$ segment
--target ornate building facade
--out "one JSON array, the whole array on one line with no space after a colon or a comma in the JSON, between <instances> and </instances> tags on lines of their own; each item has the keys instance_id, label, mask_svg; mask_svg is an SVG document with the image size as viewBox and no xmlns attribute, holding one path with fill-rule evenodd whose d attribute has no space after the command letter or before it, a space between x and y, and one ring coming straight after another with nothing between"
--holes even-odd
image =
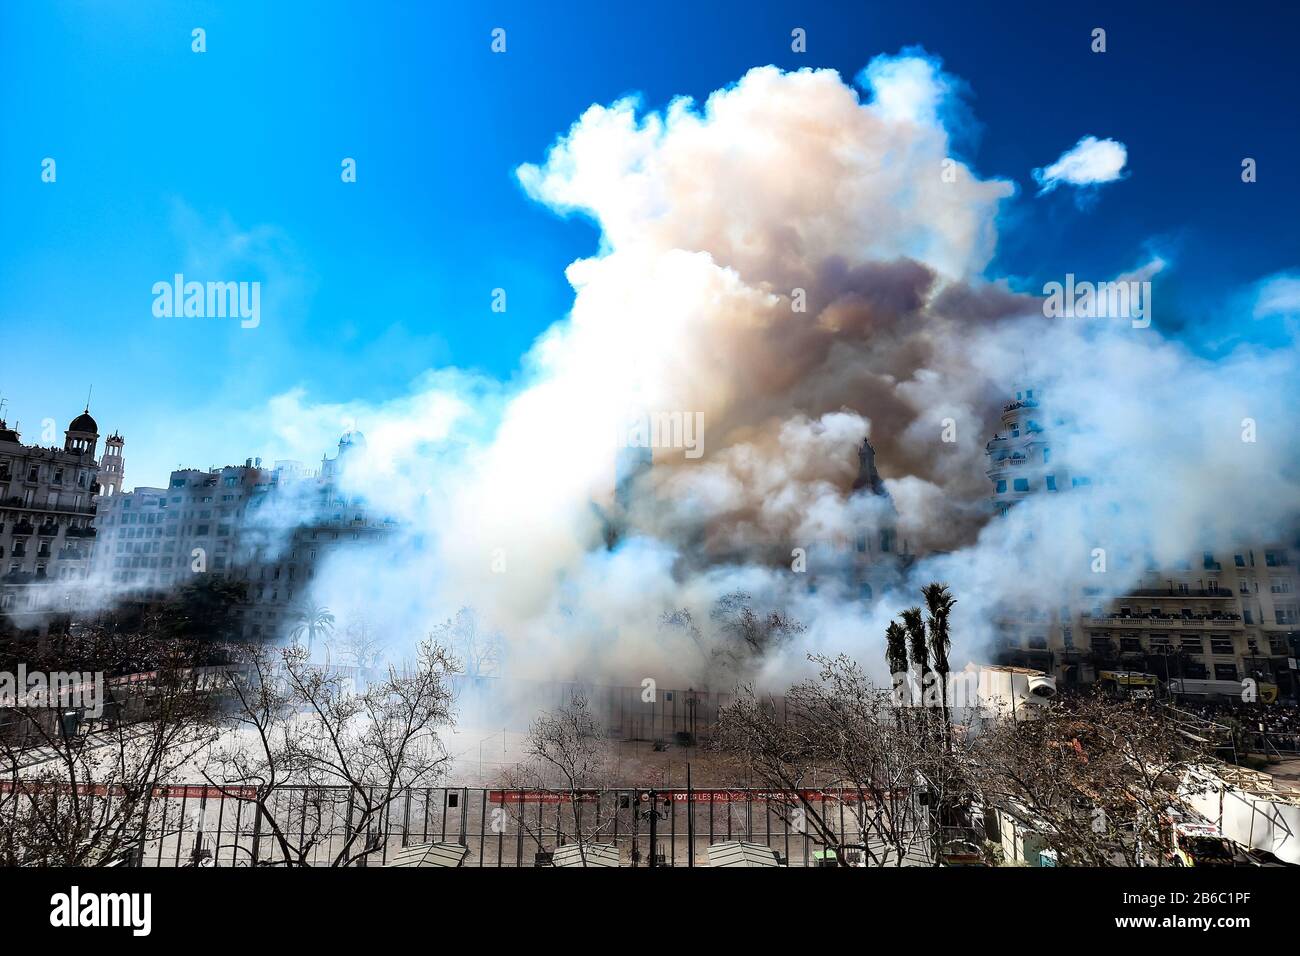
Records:
<instances>
[{"instance_id":1,"label":"ornate building facade","mask_svg":"<svg viewBox=\"0 0 1300 956\"><path fill-rule=\"evenodd\" d=\"M0 610L19 628L34 626L43 614L72 611L81 606L91 564L96 531L93 525L100 488L95 454L99 438L98 425L87 409L68 424L62 448L23 444L19 431L0 419Z\"/></svg>"}]
</instances>

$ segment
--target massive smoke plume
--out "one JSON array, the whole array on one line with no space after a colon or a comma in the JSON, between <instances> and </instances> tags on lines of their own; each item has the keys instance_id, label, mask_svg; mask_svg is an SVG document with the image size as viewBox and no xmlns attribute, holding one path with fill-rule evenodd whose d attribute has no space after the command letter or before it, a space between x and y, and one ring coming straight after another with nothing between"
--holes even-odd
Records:
<instances>
[{"instance_id":1,"label":"massive smoke plume","mask_svg":"<svg viewBox=\"0 0 1300 956\"><path fill-rule=\"evenodd\" d=\"M852 87L833 71L755 69L701 105L682 98L658 114L629 99L588 109L539 162L516 171L526 195L561 214L588 216L600 229L600 247L568 268L573 310L536 341L514 386L446 370L429 373L411 394L382 407L311 406L301 394L286 395L269 412L300 431L355 416L369 437L368 455L347 476L376 509L403 523L384 559L341 552L318 575L313 600L412 642L467 604L505 637L510 670L524 677L697 680L705 659L689 628L663 624L684 609L707 632L720 598L742 591L760 613L777 607L807 626L752 665L773 680L788 678L808 650L850 651L883 668L883 625L927 580L947 580L956 595L954 665L984 655L992 616L1006 604L1055 609L1082 585L1113 594L1132 584L1145 562L1113 560L1104 574L1094 572L1093 551L1166 560L1283 537L1296 517L1298 458L1288 412L1297 403L1294 338L1272 351L1243 346L1209 360L1159 332L1121 319L1046 319L1039 296L985 273L996 247L999 205L1016 190L951 159L947 120L957 86L929 57L877 57ZM1043 397L1055 456L1092 481L1089 490L1038 497L992 521L984 447L1015 383L1030 383ZM908 582L868 603L831 585L813 590L790 567L790 552L845 530L889 522L921 557ZM614 496L617 437L632 415L664 413L703 414L702 456L657 447L625 507ZM858 445L869 435L891 500L852 495ZM1242 442L1243 419L1256 422L1258 441ZM1148 279L1162 265L1137 264Z\"/></svg>"},{"instance_id":2,"label":"massive smoke plume","mask_svg":"<svg viewBox=\"0 0 1300 956\"><path fill-rule=\"evenodd\" d=\"M539 162L517 172L526 194L560 213L589 216L601 229L600 249L567 269L575 294L572 313L542 336L526 360L526 384L512 393L462 380L432 380L423 400L461 409L440 435L405 442L407 415L370 410L390 440L372 441L373 462L355 479L380 508L398 509L421 542L398 563L372 568L341 558L318 586L322 603L366 605L415 637L424 622L470 603L504 632L516 671L560 677L660 675L690 679L700 657L682 628L663 627L663 615L685 608L706 630L719 597L744 591L761 607L780 607L808 626L765 666L783 674L809 649L843 649L876 659L883 624L912 594L883 594L871 605L830 586L811 592L789 566L790 551L843 530L890 519L923 557L906 588L936 576L958 594L957 656L981 656L992 616L1002 604L1054 608L1083 584L1113 594L1132 584L1147 555L1166 562L1206 550L1278 538L1293 519L1298 468L1284 410L1296 397L1293 348L1263 352L1245 347L1212 361L1127 320L1045 320L1040 300L983 274L995 248L997 208L1014 190L951 160L945 123L956 85L925 56L880 57L860 76L861 95L833 72L755 69L699 106L686 99L645 114L632 99L590 108ZM990 522L984 445L1015 382L1036 384L1052 419L1054 454L1093 482L1088 492L1040 498ZM679 448L657 448L611 550L603 518L614 510L615 437L630 414L666 412L703 413L703 454L693 460ZM880 501L851 495L857 444L869 434L898 517L871 514ZM1093 572L1096 547L1116 556L1105 575ZM1258 422L1258 442L1241 441L1245 418ZM433 482L421 499L410 493L424 475ZM942 441L945 419L957 441Z\"/></svg>"}]
</instances>

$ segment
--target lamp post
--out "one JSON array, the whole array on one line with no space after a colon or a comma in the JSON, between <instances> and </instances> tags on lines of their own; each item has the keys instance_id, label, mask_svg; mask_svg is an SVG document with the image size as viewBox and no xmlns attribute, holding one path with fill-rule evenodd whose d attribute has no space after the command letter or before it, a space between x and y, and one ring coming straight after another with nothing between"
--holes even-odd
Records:
<instances>
[{"instance_id":1,"label":"lamp post","mask_svg":"<svg viewBox=\"0 0 1300 956\"><path fill-rule=\"evenodd\" d=\"M499 735L502 737L503 751L503 758L506 752L506 744L505 731L504 727L501 731L490 734L481 739L479 743L479 782L481 786L484 782L483 767L483 748L484 744L495 736Z\"/></svg>"}]
</instances>

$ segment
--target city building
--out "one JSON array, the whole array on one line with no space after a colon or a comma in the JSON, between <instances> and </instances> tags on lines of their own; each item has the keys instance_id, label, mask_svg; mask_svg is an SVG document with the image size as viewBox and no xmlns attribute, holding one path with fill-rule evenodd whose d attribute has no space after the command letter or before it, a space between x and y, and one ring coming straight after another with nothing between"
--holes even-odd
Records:
<instances>
[{"instance_id":1,"label":"city building","mask_svg":"<svg viewBox=\"0 0 1300 956\"><path fill-rule=\"evenodd\" d=\"M87 409L69 423L62 448L23 444L18 430L0 419L0 611L18 629L40 625L43 615L68 612L80 607L89 571L96 532L93 525L100 488L95 454L99 436L98 425ZM120 454L121 438L117 437L116 449Z\"/></svg>"},{"instance_id":2,"label":"city building","mask_svg":"<svg viewBox=\"0 0 1300 956\"><path fill-rule=\"evenodd\" d=\"M808 550L809 588L814 591L828 584L842 586L852 598L870 602L890 588L900 586L916 557L910 550L907 540L900 537L897 530L897 512L876 466L876 452L865 437L857 451L858 469L849 502L849 510L854 516L853 525L843 531L812 542Z\"/></svg>"},{"instance_id":3,"label":"city building","mask_svg":"<svg viewBox=\"0 0 1300 956\"><path fill-rule=\"evenodd\" d=\"M172 583L176 558L175 543L164 553L168 490L160 488L138 487L129 492L121 492L101 498L95 522L97 533L93 564L93 576L97 585L108 590L165 588Z\"/></svg>"},{"instance_id":4,"label":"city building","mask_svg":"<svg viewBox=\"0 0 1300 956\"><path fill-rule=\"evenodd\" d=\"M1014 400L1004 404L1001 414L1001 428L986 445L988 460L987 474L994 487L993 505L999 515L1005 515L1014 504L1028 496L1040 492L1054 493L1069 488L1088 484L1088 478L1071 476L1062 462L1052 460L1052 450L1044 423L1048 421L1047 412L1040 404L1033 388L1016 390Z\"/></svg>"},{"instance_id":5,"label":"city building","mask_svg":"<svg viewBox=\"0 0 1300 956\"><path fill-rule=\"evenodd\" d=\"M244 637L281 637L295 622L320 563L337 548L373 543L395 527L395 521L370 515L361 496L344 492L341 481L350 462L365 454L365 438L352 430L341 437L336 457L323 456L319 471L306 470L298 462L280 461L265 469L260 458L250 458L242 465L172 471L167 488L142 487L101 500L96 576L104 585L148 600L210 574L246 584L246 600L236 609Z\"/></svg>"},{"instance_id":6,"label":"city building","mask_svg":"<svg viewBox=\"0 0 1300 956\"><path fill-rule=\"evenodd\" d=\"M340 438L335 458L323 457L318 471L303 470L296 462L277 462L269 483L250 502L239 545L237 579L246 582L248 602L242 610L244 635L251 638L284 636L296 622L319 568L336 551L379 545L398 526L393 518L374 514L363 496L347 489L343 478L353 463L361 461L367 452L364 434L352 429Z\"/></svg>"},{"instance_id":7,"label":"city building","mask_svg":"<svg viewBox=\"0 0 1300 956\"><path fill-rule=\"evenodd\" d=\"M109 497L121 492L125 476L125 463L123 455L124 439L115 431L105 441L105 451L99 462L99 478L101 489L101 497Z\"/></svg>"},{"instance_id":8,"label":"city building","mask_svg":"<svg viewBox=\"0 0 1300 956\"><path fill-rule=\"evenodd\" d=\"M997 662L1042 669L1067 685L1093 683L1108 673L1134 671L1150 674L1188 693L1239 693L1246 678L1276 686L1284 699L1300 696L1295 660L1300 649L1300 614L1298 610L1300 539L1239 546L1228 555L1206 551L1161 567L1148 558L1139 571L1128 556L1112 556L1115 569L1136 580L1121 596L1108 598L1101 587L1083 587L1059 607L1005 607L998 620ZM1049 428L1034 389L1023 389L1002 408L1002 428L986 446L993 507L1001 516L1029 495L1086 489L1089 479L1070 475L1064 463L1052 460Z\"/></svg>"}]
</instances>

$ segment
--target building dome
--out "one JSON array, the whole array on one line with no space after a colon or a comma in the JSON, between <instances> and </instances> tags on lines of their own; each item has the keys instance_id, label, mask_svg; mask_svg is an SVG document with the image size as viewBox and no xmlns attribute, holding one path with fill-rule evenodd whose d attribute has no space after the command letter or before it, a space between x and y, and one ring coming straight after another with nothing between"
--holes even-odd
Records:
<instances>
[{"instance_id":1,"label":"building dome","mask_svg":"<svg viewBox=\"0 0 1300 956\"><path fill-rule=\"evenodd\" d=\"M16 429L9 428L5 419L0 418L0 441L5 441L17 443L20 441L20 436Z\"/></svg>"},{"instance_id":2,"label":"building dome","mask_svg":"<svg viewBox=\"0 0 1300 956\"><path fill-rule=\"evenodd\" d=\"M89 415L87 410L73 420L70 424L67 430L70 432L79 432L90 433L98 435L98 429L97 422Z\"/></svg>"},{"instance_id":3,"label":"building dome","mask_svg":"<svg viewBox=\"0 0 1300 956\"><path fill-rule=\"evenodd\" d=\"M366 440L364 435L360 430L352 429L343 434L339 441L340 451L353 448L364 449L366 446Z\"/></svg>"}]
</instances>

